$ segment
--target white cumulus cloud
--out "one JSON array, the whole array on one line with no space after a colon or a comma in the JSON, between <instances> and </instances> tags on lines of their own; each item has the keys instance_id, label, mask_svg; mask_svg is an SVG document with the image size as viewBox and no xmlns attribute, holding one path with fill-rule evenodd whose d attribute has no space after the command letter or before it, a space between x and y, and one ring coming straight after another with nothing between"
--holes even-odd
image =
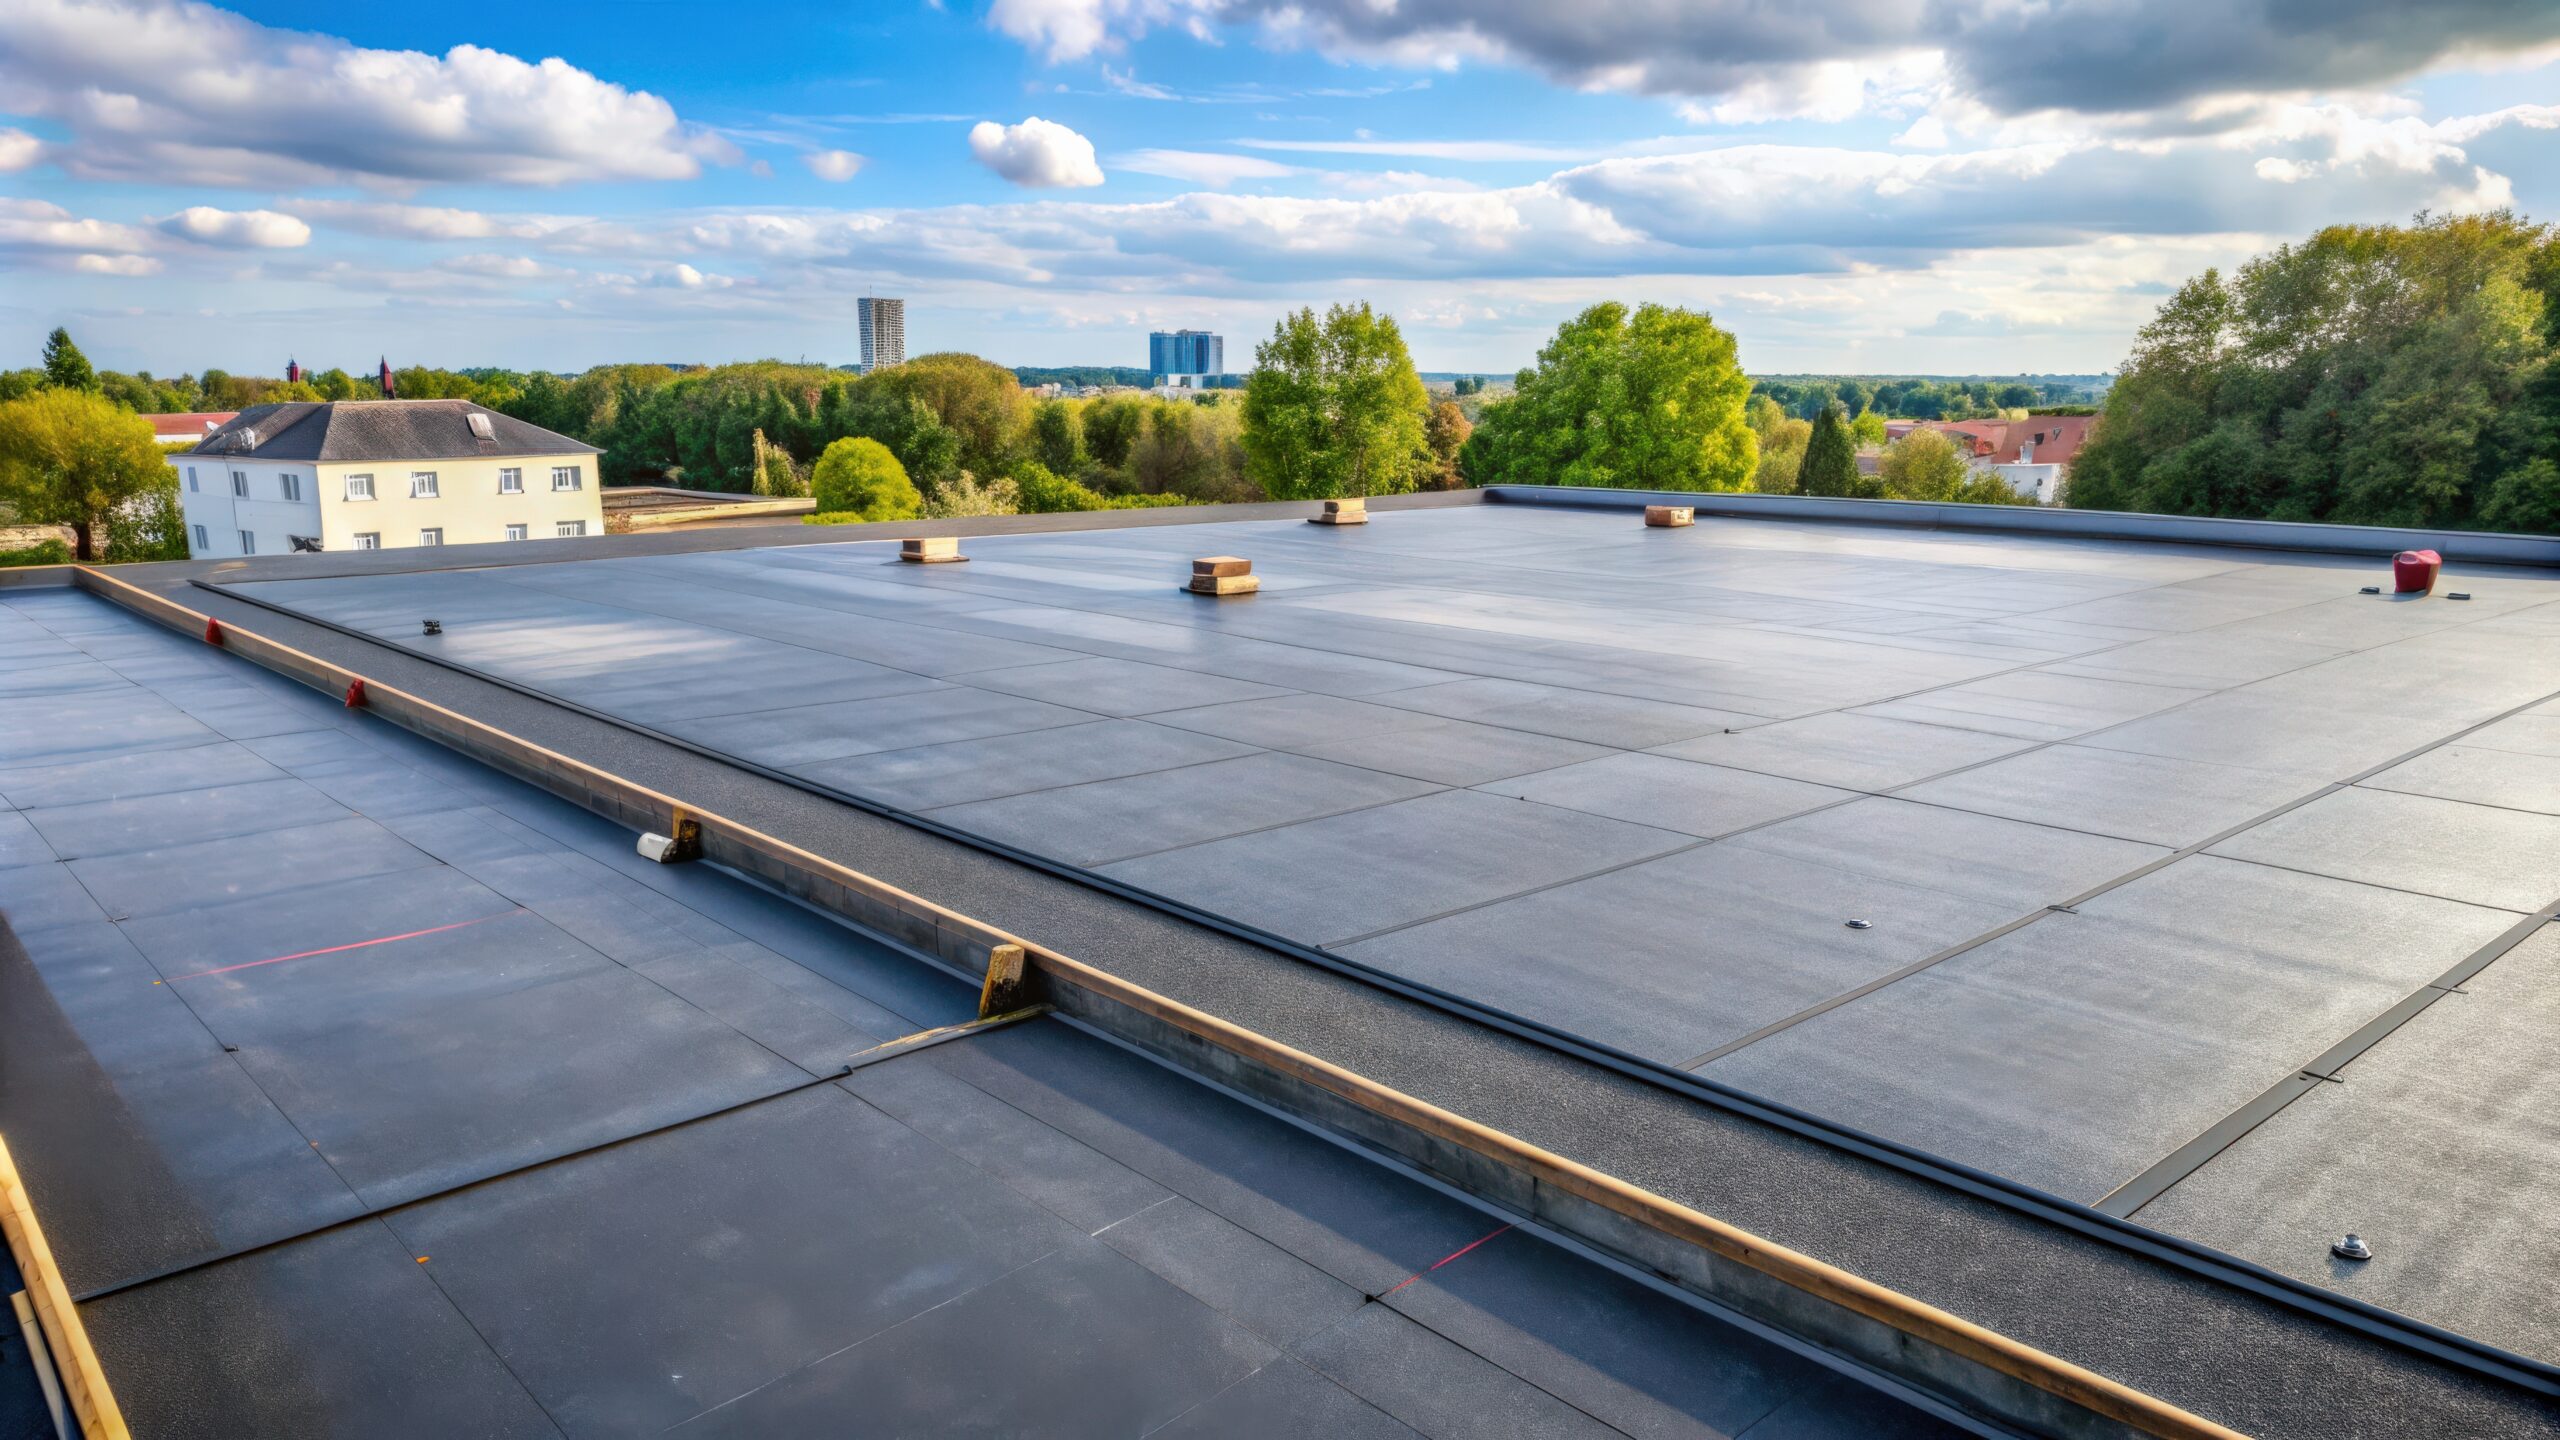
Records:
<instances>
[{"instance_id":1,"label":"white cumulus cloud","mask_svg":"<svg viewBox=\"0 0 2560 1440\"><path fill-rule=\"evenodd\" d=\"M0 127L0 173L14 173L31 167L43 156L45 146L36 137L22 130L10 127Z\"/></svg>"},{"instance_id":2,"label":"white cumulus cloud","mask_svg":"<svg viewBox=\"0 0 2560 1440\"><path fill-rule=\"evenodd\" d=\"M162 262L152 257L137 255L105 255L84 253L73 257L72 268L79 273L104 275L130 278L154 274L162 270Z\"/></svg>"},{"instance_id":3,"label":"white cumulus cloud","mask_svg":"<svg viewBox=\"0 0 2560 1440\"><path fill-rule=\"evenodd\" d=\"M59 158L77 175L236 185L306 184L336 181L446 181L550 185L590 179L679 179L696 175L704 159L733 162L739 154L728 141L681 121L666 100L604 80L557 57L534 62L466 43L439 55L358 47L340 38L277 29L189 0L12 0L0 9L0 92L12 112L58 118L72 133Z\"/></svg>"},{"instance_id":4,"label":"white cumulus cloud","mask_svg":"<svg viewBox=\"0 0 2560 1440\"><path fill-rule=\"evenodd\" d=\"M969 145L978 161L1014 184L1035 188L1083 188L1101 185L1105 181L1090 140L1067 126L1033 116L1013 126L981 121L970 132Z\"/></svg>"},{"instance_id":5,"label":"white cumulus cloud","mask_svg":"<svg viewBox=\"0 0 2560 1440\"><path fill-rule=\"evenodd\" d=\"M838 148L807 152L802 158L804 164L813 175L830 182L843 182L852 179L866 164L865 156Z\"/></svg>"},{"instance_id":6,"label":"white cumulus cloud","mask_svg":"<svg viewBox=\"0 0 2560 1440\"><path fill-rule=\"evenodd\" d=\"M1119 48L1124 37L1133 38L1156 26L1177 25L1205 38L1218 0L995 0L988 10L988 23L1009 36L1041 49L1051 61L1077 60L1098 50Z\"/></svg>"},{"instance_id":7,"label":"white cumulus cloud","mask_svg":"<svg viewBox=\"0 0 2560 1440\"><path fill-rule=\"evenodd\" d=\"M308 243L312 233L308 224L295 216L270 210L229 211L207 206L192 206L156 222L160 230L167 234L202 244L230 248L297 248Z\"/></svg>"},{"instance_id":8,"label":"white cumulus cloud","mask_svg":"<svg viewBox=\"0 0 2560 1440\"><path fill-rule=\"evenodd\" d=\"M99 219L78 217L57 204L33 199L0 196L0 249L137 253L151 247L151 235L138 227Z\"/></svg>"},{"instance_id":9,"label":"white cumulus cloud","mask_svg":"<svg viewBox=\"0 0 2560 1440\"><path fill-rule=\"evenodd\" d=\"M653 272L647 282L656 287L688 290L725 289L735 284L735 279L727 275L704 272L689 264L678 263Z\"/></svg>"},{"instance_id":10,"label":"white cumulus cloud","mask_svg":"<svg viewBox=\"0 0 2560 1440\"><path fill-rule=\"evenodd\" d=\"M495 215L470 209L390 203L317 199L281 201L292 214L336 228L386 238L429 240L539 239L587 223L587 217L518 213Z\"/></svg>"}]
</instances>

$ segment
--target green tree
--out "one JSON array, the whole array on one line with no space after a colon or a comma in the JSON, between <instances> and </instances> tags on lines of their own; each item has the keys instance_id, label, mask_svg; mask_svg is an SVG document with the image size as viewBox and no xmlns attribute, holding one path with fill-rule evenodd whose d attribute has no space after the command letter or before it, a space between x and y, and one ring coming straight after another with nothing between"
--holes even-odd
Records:
<instances>
[{"instance_id":1,"label":"green tree","mask_svg":"<svg viewBox=\"0 0 2560 1440\"><path fill-rule=\"evenodd\" d=\"M1114 470L1126 465L1132 449L1143 432L1147 410L1146 402L1141 397L1114 394L1087 403L1081 419L1085 446L1092 460Z\"/></svg>"},{"instance_id":2,"label":"green tree","mask_svg":"<svg viewBox=\"0 0 2560 1440\"><path fill-rule=\"evenodd\" d=\"M1247 382L1243 411L1245 474L1273 499L1316 499L1396 493L1414 488L1427 459L1424 424L1427 396L1394 320L1363 304L1334 306L1320 319L1310 307L1285 317L1256 352L1256 368Z\"/></svg>"},{"instance_id":3,"label":"green tree","mask_svg":"<svg viewBox=\"0 0 2560 1440\"><path fill-rule=\"evenodd\" d=\"M1019 513L1061 513L1104 509L1104 497L1072 480L1063 478L1040 462L1032 461L1017 466L1013 475Z\"/></svg>"},{"instance_id":4,"label":"green tree","mask_svg":"<svg viewBox=\"0 0 2560 1440\"><path fill-rule=\"evenodd\" d=\"M923 513L923 498L895 456L881 443L867 437L845 437L830 443L815 464L811 479L819 515L833 522L893 520L915 518Z\"/></svg>"},{"instance_id":5,"label":"green tree","mask_svg":"<svg viewBox=\"0 0 2560 1440\"><path fill-rule=\"evenodd\" d=\"M1772 404L1771 409L1777 411L1776 421L1760 438L1759 456L1750 488L1756 493L1775 494L1797 493L1800 477L1813 426L1808 422L1787 417Z\"/></svg>"},{"instance_id":6,"label":"green tree","mask_svg":"<svg viewBox=\"0 0 2560 1440\"><path fill-rule=\"evenodd\" d=\"M1797 486L1803 494L1823 496L1858 496L1872 493L1872 484L1860 472L1855 459L1856 445L1841 407L1836 403L1823 406L1813 419Z\"/></svg>"},{"instance_id":7,"label":"green tree","mask_svg":"<svg viewBox=\"0 0 2560 1440\"><path fill-rule=\"evenodd\" d=\"M1033 407L1031 427L1031 447L1034 457L1050 471L1062 474L1077 471L1086 459L1079 404L1069 400L1048 400Z\"/></svg>"},{"instance_id":8,"label":"green tree","mask_svg":"<svg viewBox=\"0 0 2560 1440\"><path fill-rule=\"evenodd\" d=\"M42 365L48 386L62 389L89 390L97 388L97 378L92 365L64 328L56 327L47 338L42 351Z\"/></svg>"},{"instance_id":9,"label":"green tree","mask_svg":"<svg viewBox=\"0 0 2560 1440\"><path fill-rule=\"evenodd\" d=\"M190 557L182 500L172 471L166 479L105 512L103 554L108 561L119 563L182 560Z\"/></svg>"},{"instance_id":10,"label":"green tree","mask_svg":"<svg viewBox=\"0 0 2560 1440\"><path fill-rule=\"evenodd\" d=\"M307 382L324 400L333 401L354 400L362 397L365 391L358 381L342 368L333 367L305 377Z\"/></svg>"},{"instance_id":11,"label":"green tree","mask_svg":"<svg viewBox=\"0 0 2560 1440\"><path fill-rule=\"evenodd\" d=\"M2185 284L2143 329L2108 396L2096 431L2075 459L2064 500L2075 507L2373 524L2457 527L2530 525L2560 454L2560 233L2501 211L2474 216L2418 217L2408 226L2334 226L2250 261L2229 278L2210 270Z\"/></svg>"},{"instance_id":12,"label":"green tree","mask_svg":"<svg viewBox=\"0 0 2560 1440\"><path fill-rule=\"evenodd\" d=\"M2034 502L2015 493L1997 473L1974 471L1964 453L1946 433L1932 429L1916 429L1886 449L1881 459L1879 480L1884 497L1918 501L1982 504L2021 504Z\"/></svg>"},{"instance_id":13,"label":"green tree","mask_svg":"<svg viewBox=\"0 0 2560 1440\"><path fill-rule=\"evenodd\" d=\"M1142 495L1173 495L1201 503L1226 503L1261 498L1247 475L1248 458L1243 442L1247 417L1238 408L1157 401L1147 407L1145 431L1131 448L1125 474L1130 485Z\"/></svg>"},{"instance_id":14,"label":"green tree","mask_svg":"<svg viewBox=\"0 0 2560 1440\"><path fill-rule=\"evenodd\" d=\"M1532 369L1520 371L1513 399L1486 411L1467 461L1473 483L1563 484L1692 491L1740 490L1757 470L1759 442L1745 411L1752 387L1739 368L1733 338L1703 313L1648 304L1632 311L1614 302L1595 305L1561 326Z\"/></svg>"},{"instance_id":15,"label":"green tree","mask_svg":"<svg viewBox=\"0 0 2560 1440\"><path fill-rule=\"evenodd\" d=\"M104 524L115 511L164 489L174 492L175 480L147 420L88 390L49 388L0 406L0 498L25 522L71 526L78 558L86 562L101 559Z\"/></svg>"},{"instance_id":16,"label":"green tree","mask_svg":"<svg viewBox=\"0 0 2560 1440\"><path fill-rule=\"evenodd\" d=\"M1030 420L1030 404L1013 372L976 356L953 352L924 355L871 377L894 393L902 392L920 402L958 438L957 467L981 474L1001 474L1020 453Z\"/></svg>"},{"instance_id":17,"label":"green tree","mask_svg":"<svg viewBox=\"0 0 2560 1440\"><path fill-rule=\"evenodd\" d=\"M770 498L792 498L807 494L807 482L798 472L787 449L768 440L764 431L759 427L752 434L754 480L753 494Z\"/></svg>"},{"instance_id":18,"label":"green tree","mask_svg":"<svg viewBox=\"0 0 2560 1440\"><path fill-rule=\"evenodd\" d=\"M2560 464L2548 458L2537 458L2501 477L2482 518L2491 528L2518 533L2551 534L2560 532Z\"/></svg>"},{"instance_id":19,"label":"green tree","mask_svg":"<svg viewBox=\"0 0 2560 1440\"><path fill-rule=\"evenodd\" d=\"M1858 450L1879 449L1887 442L1886 420L1870 406L1859 411L1850 426L1851 436Z\"/></svg>"},{"instance_id":20,"label":"green tree","mask_svg":"<svg viewBox=\"0 0 2560 1440\"><path fill-rule=\"evenodd\" d=\"M967 471L960 471L947 483L925 499L923 516L934 519L969 518L1015 514L1019 507L1018 490L1014 480L999 477L982 482Z\"/></svg>"}]
</instances>

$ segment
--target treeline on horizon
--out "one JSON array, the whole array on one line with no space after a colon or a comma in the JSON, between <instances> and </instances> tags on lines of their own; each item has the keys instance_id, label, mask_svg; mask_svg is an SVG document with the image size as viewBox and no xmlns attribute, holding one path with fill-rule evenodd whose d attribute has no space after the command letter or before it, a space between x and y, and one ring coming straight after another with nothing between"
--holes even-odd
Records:
<instances>
[{"instance_id":1,"label":"treeline on horizon","mask_svg":"<svg viewBox=\"0 0 2560 1440\"><path fill-rule=\"evenodd\" d=\"M407 368L394 372L402 397L462 396L603 448L605 479L779 495L807 494L812 467L834 441L864 437L886 447L935 514L1237 501L1518 482L2007 502L2013 496L1923 435L1883 446L1885 418L1959 419L2101 407L2099 424L2077 458L2063 504L2164 513L2550 532L2560 518L2560 235L2505 212L2383 226L2334 226L2224 274L2208 270L2162 306L2116 377L1748 376L1729 335L1700 311L1604 303L1565 323L1505 395L1462 385L1464 403L1427 392L1392 319L1363 305L1296 312L1259 347L1248 388L1170 400L1138 392L1046 401L1024 393L1022 375L1120 376L1118 366L1016 371L964 353L930 354L873 375L769 360L693 369L649 364L599 366L582 374ZM334 368L287 382L213 372L170 380L94 372L85 387L128 410L232 409L276 399L369 398L375 382ZM0 402L49 384L45 370L0 372Z\"/></svg>"},{"instance_id":2,"label":"treeline on horizon","mask_svg":"<svg viewBox=\"0 0 2560 1440\"><path fill-rule=\"evenodd\" d=\"M2408 226L2334 226L2248 262L2230 277L2210 269L2183 286L2142 330L2070 479L2070 503L2078 507L2209 516L2547 533L2560 529L2560 230L2501 211L2469 216L2419 216Z\"/></svg>"}]
</instances>

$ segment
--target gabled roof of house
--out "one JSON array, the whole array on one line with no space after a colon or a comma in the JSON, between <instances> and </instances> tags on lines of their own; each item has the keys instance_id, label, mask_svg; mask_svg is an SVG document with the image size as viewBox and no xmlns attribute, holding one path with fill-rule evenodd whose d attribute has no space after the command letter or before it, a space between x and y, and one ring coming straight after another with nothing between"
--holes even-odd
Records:
<instances>
[{"instance_id":1,"label":"gabled roof of house","mask_svg":"<svg viewBox=\"0 0 2560 1440\"><path fill-rule=\"evenodd\" d=\"M141 418L151 423L156 434L166 436L184 433L201 435L210 432L231 421L240 412L171 412L143 414Z\"/></svg>"},{"instance_id":2,"label":"gabled roof of house","mask_svg":"<svg viewBox=\"0 0 2560 1440\"><path fill-rule=\"evenodd\" d=\"M2090 434L2097 417L2090 416L2030 415L2024 420L1995 420L1888 422L1887 436L1897 439L1916 429L1932 429L1946 434L1977 459L1998 464L2018 463L2022 446L2033 444L2033 463L2069 465Z\"/></svg>"},{"instance_id":3,"label":"gabled roof of house","mask_svg":"<svg viewBox=\"0 0 2560 1440\"><path fill-rule=\"evenodd\" d=\"M396 461L599 453L598 448L461 399L280 402L246 409L199 443L191 453L323 462Z\"/></svg>"}]
</instances>

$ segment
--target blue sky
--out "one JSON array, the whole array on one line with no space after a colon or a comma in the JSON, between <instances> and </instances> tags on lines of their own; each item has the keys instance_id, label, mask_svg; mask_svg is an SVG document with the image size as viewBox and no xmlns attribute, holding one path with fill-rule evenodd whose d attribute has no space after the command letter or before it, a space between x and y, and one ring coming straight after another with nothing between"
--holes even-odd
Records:
<instances>
[{"instance_id":1,"label":"blue sky","mask_svg":"<svg viewBox=\"0 0 2560 1440\"><path fill-rule=\"evenodd\" d=\"M1559 319L1603 297L1701 306L1734 331L1755 371L2102 371L2170 286L2326 224L2503 205L2560 217L2560 7L2541 0L2296 4L2283 0L1945 0L1928 11L1861 0L1401 0L952 0L947 4L178 5L136 0L13 0L0 22L1 364L29 363L45 329L67 323L101 364L161 371L400 363L566 368L624 359L852 358L853 301L867 290L907 297L910 349L969 349L1009 363L1142 363L1148 328L1219 328L1239 359L1287 307L1364 298L1396 314L1425 369L1505 372L1528 361Z\"/></svg>"}]
</instances>

